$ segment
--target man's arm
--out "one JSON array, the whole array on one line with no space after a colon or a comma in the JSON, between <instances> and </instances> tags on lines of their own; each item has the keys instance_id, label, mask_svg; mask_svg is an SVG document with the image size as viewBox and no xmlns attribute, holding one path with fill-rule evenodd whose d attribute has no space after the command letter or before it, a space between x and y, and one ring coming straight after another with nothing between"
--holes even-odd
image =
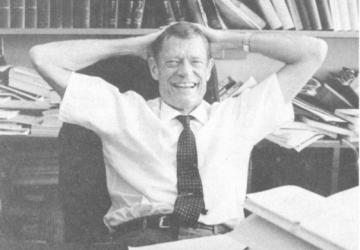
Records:
<instances>
[{"instance_id":1,"label":"man's arm","mask_svg":"<svg viewBox=\"0 0 360 250\"><path fill-rule=\"evenodd\" d=\"M242 48L242 44L248 42L251 53L259 53L265 56L281 61L286 64L277 73L279 82L285 101L288 102L292 100L306 83L309 78L317 71L322 64L326 56L327 50L327 45L325 41L313 37L293 35L288 35L273 33L254 33L249 36L245 33L241 33L237 32L212 30L212 29L199 26L210 40L211 42L220 43L228 43Z\"/></svg>"},{"instance_id":2,"label":"man's arm","mask_svg":"<svg viewBox=\"0 0 360 250\"><path fill-rule=\"evenodd\" d=\"M161 32L160 31L145 36L121 39L99 40L76 40L57 42L53 42L32 47L30 51L30 56L33 64L43 78L47 80L52 87L62 96L64 93L68 83L68 79L72 71L76 71L104 59L114 56L133 54L144 57L149 46Z\"/></svg>"}]
</instances>

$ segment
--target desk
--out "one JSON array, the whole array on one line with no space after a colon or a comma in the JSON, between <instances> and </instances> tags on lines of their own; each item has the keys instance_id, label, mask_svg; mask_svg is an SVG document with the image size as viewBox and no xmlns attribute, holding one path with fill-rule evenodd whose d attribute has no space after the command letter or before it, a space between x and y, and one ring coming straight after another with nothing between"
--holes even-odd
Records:
<instances>
[{"instance_id":1,"label":"desk","mask_svg":"<svg viewBox=\"0 0 360 250\"><path fill-rule=\"evenodd\" d=\"M341 149L350 148L349 144L345 144L338 140L320 140L312 144L307 147L306 150L317 149L332 149L332 153L331 166L329 167L330 171L330 187L327 194L332 194L339 191L339 177L340 163ZM263 140L254 147L262 149L270 148L275 146L271 141ZM253 167L250 164L249 173L249 177L252 176ZM353 142L352 144L354 148L358 148L358 142ZM252 179L250 178L247 180L249 181L248 186L251 187L251 183Z\"/></svg>"}]
</instances>

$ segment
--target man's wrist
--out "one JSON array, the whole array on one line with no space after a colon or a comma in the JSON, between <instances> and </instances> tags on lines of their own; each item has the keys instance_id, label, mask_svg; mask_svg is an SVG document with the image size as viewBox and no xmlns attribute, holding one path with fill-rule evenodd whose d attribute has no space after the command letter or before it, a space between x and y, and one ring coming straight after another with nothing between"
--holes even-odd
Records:
<instances>
[{"instance_id":1,"label":"man's wrist","mask_svg":"<svg viewBox=\"0 0 360 250\"><path fill-rule=\"evenodd\" d=\"M251 52L251 38L253 34L254 33L249 32L245 32L243 35L243 38L241 44L242 46L242 50L245 52Z\"/></svg>"}]
</instances>

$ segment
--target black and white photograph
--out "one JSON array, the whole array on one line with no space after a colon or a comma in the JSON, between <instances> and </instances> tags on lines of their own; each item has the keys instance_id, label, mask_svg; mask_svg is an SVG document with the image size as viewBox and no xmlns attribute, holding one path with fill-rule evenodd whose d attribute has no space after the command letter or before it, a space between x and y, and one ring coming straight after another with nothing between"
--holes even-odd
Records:
<instances>
[{"instance_id":1,"label":"black and white photograph","mask_svg":"<svg viewBox=\"0 0 360 250\"><path fill-rule=\"evenodd\" d=\"M359 136L359 0L0 0L0 250L344 250L360 250Z\"/></svg>"}]
</instances>

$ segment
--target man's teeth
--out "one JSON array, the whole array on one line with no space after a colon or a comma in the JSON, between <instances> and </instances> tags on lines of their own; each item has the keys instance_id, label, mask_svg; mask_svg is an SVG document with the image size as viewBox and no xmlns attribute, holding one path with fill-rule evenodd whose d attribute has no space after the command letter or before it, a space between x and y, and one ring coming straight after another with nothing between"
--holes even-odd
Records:
<instances>
[{"instance_id":1,"label":"man's teeth","mask_svg":"<svg viewBox=\"0 0 360 250\"><path fill-rule=\"evenodd\" d=\"M196 84L194 83L178 83L174 84L176 86L174 87L183 88L192 88L196 86Z\"/></svg>"}]
</instances>

